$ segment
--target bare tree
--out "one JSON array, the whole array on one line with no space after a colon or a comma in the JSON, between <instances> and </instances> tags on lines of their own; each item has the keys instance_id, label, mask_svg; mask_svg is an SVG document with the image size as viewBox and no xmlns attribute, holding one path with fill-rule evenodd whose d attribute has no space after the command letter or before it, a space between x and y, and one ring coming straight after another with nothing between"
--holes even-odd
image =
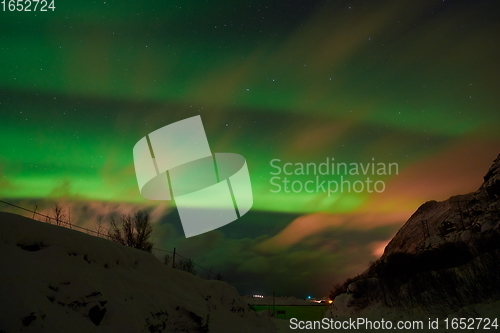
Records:
<instances>
[{"instance_id":1,"label":"bare tree","mask_svg":"<svg viewBox=\"0 0 500 333\"><path fill-rule=\"evenodd\" d=\"M56 222L56 225L60 225L63 223L66 216L61 206L60 206L56 203L53 208L54 218Z\"/></svg>"},{"instance_id":2,"label":"bare tree","mask_svg":"<svg viewBox=\"0 0 500 333\"><path fill-rule=\"evenodd\" d=\"M149 239L152 232L152 225L151 225L149 213L145 211L137 211L133 217L130 214L122 215L120 223L121 227L112 216L111 221L111 226L108 232L110 239L124 245L145 251L152 252L153 243Z\"/></svg>"},{"instance_id":3,"label":"bare tree","mask_svg":"<svg viewBox=\"0 0 500 333\"><path fill-rule=\"evenodd\" d=\"M105 228L104 229L102 218L104 217L101 215L99 215L97 219L97 222L94 221L94 227L95 231L97 234L97 236L101 237L101 234L106 234L103 232Z\"/></svg>"}]
</instances>

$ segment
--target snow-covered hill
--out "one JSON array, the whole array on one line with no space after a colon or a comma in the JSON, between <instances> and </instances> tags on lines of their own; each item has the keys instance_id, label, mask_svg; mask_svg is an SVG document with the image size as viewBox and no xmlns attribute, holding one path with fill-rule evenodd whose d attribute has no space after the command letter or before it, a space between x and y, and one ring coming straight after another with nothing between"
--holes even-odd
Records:
<instances>
[{"instance_id":1,"label":"snow-covered hill","mask_svg":"<svg viewBox=\"0 0 500 333\"><path fill-rule=\"evenodd\" d=\"M0 332L86 332L275 332L275 326L266 318L262 318L252 311L233 287L221 281L205 280L182 271L165 266L151 254L124 246L110 241L65 228L36 221L10 213L0 213Z\"/></svg>"}]
</instances>

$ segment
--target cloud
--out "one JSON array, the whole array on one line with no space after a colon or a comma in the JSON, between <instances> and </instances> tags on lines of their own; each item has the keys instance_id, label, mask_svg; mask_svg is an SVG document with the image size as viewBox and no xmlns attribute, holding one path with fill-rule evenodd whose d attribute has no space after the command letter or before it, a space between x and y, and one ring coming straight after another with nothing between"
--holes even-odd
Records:
<instances>
[{"instance_id":1,"label":"cloud","mask_svg":"<svg viewBox=\"0 0 500 333\"><path fill-rule=\"evenodd\" d=\"M276 235L258 244L256 248L261 251L268 252L277 252L285 250L290 247L299 244L309 237L326 233L341 229L344 230L369 230L384 226L402 225L410 215L410 212L406 213L395 212L378 213L368 213L336 214L318 213L301 216L294 220Z\"/></svg>"},{"instance_id":2,"label":"cloud","mask_svg":"<svg viewBox=\"0 0 500 333\"><path fill-rule=\"evenodd\" d=\"M369 246L372 250L372 255L375 257L380 257L383 255L385 248L388 244L392 238L387 240L376 242L370 243Z\"/></svg>"},{"instance_id":3,"label":"cloud","mask_svg":"<svg viewBox=\"0 0 500 333\"><path fill-rule=\"evenodd\" d=\"M409 166L388 181L384 192L370 197L361 209L365 211L390 211L413 212L423 203L430 200L444 200L454 195L467 193L477 190L483 181L483 177L486 173L494 159L499 154L498 142L475 138L468 136L451 143L446 147Z\"/></svg>"},{"instance_id":4,"label":"cloud","mask_svg":"<svg viewBox=\"0 0 500 333\"><path fill-rule=\"evenodd\" d=\"M250 260L243 261L239 267L238 266L238 271L242 272L243 273L256 273L260 275L261 274L265 272L268 272L271 268L271 266L268 259L264 257L260 256L260 257L256 256L255 257L248 259Z\"/></svg>"}]
</instances>

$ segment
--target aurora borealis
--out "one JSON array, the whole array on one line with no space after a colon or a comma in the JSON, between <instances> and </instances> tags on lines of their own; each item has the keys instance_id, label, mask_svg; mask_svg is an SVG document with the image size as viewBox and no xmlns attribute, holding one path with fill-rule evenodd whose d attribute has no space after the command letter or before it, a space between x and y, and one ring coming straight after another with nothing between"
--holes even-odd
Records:
<instances>
[{"instance_id":1,"label":"aurora borealis","mask_svg":"<svg viewBox=\"0 0 500 333\"><path fill-rule=\"evenodd\" d=\"M307 293L325 296L333 283L363 270L420 204L476 190L493 159L500 153L498 59L499 5L493 1L245 1L115 1L79 2L55 2L55 12L34 13L0 12L0 197L7 201L28 204L59 201L73 206L73 215L80 225L93 226L91 219L110 210L129 211L137 207L149 206L156 218L155 238L158 248L173 248L241 283L263 291L274 289L280 294L303 296ZM248 216L214 232L185 240L169 202L153 202L140 197L134 173L132 147L141 137L165 125L196 115L201 115L212 151L239 153L247 159L255 202ZM326 158L348 163L398 163L399 174L376 176L387 185L382 193L271 192L272 159L293 163L322 163Z\"/></svg>"}]
</instances>

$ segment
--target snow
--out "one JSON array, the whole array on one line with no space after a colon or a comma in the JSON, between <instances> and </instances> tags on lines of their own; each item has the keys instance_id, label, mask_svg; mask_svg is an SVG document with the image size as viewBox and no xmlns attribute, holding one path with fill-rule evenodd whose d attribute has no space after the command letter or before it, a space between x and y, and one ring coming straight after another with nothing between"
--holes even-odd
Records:
<instances>
[{"instance_id":1,"label":"snow","mask_svg":"<svg viewBox=\"0 0 500 333\"><path fill-rule=\"evenodd\" d=\"M397 321L422 321L424 324L424 330L405 330L405 332L420 332L418 331L443 333L450 332L450 329L446 330L443 323L443 319L447 318L451 321L452 318L486 318L493 319L497 318L500 320L499 316L500 300L491 300L486 302L469 305L458 310L444 315L438 315L442 309L436 308L429 310L425 310L421 308L413 308L411 312L404 311L398 308L393 308L387 307L379 303L373 303L366 308L359 311L355 311L347 305L352 298L352 294L341 294L336 297L334 301L325 314L325 318L332 318L338 321L360 318L365 318L371 321L382 321L380 320L391 321L395 326ZM429 319L435 320L438 317L440 321L440 325L438 329L427 330ZM380 332L380 330L359 329L358 332ZM464 329L459 332L474 332L474 331ZM493 328L488 331L497 331ZM391 331L399 331L395 329Z\"/></svg>"},{"instance_id":2,"label":"snow","mask_svg":"<svg viewBox=\"0 0 500 333\"><path fill-rule=\"evenodd\" d=\"M165 266L151 254L73 230L32 220L15 214L0 212L0 299L2 311L0 311L0 332L179 332L276 332L274 323L250 310L247 303L232 286L224 282L212 280L205 280L188 273Z\"/></svg>"},{"instance_id":3,"label":"snow","mask_svg":"<svg viewBox=\"0 0 500 333\"><path fill-rule=\"evenodd\" d=\"M274 302L272 296L256 297L250 296L243 296L246 302L251 305L273 305L273 301L275 305L287 306L285 305L311 305L316 304L309 300L299 299L295 297L291 296L287 297L275 297Z\"/></svg>"}]
</instances>

